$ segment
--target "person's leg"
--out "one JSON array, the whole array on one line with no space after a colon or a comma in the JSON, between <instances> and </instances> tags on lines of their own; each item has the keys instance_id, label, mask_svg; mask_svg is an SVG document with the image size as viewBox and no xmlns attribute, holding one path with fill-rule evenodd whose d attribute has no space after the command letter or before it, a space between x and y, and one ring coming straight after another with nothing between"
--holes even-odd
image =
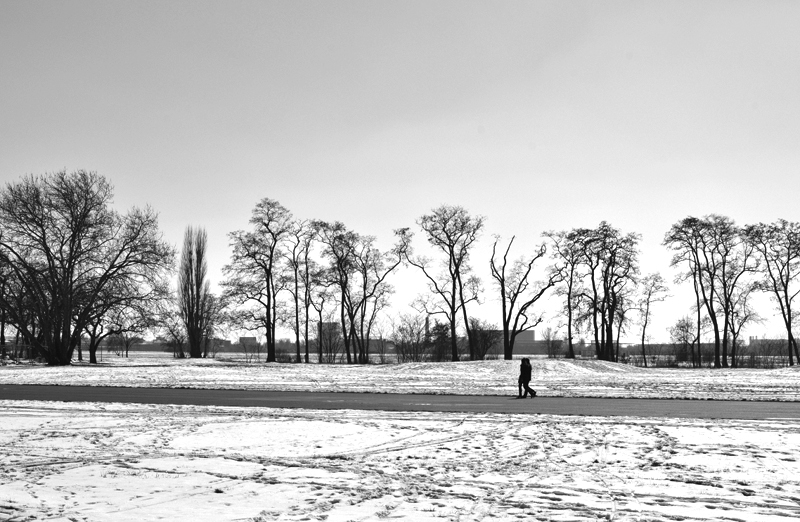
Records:
<instances>
[{"instance_id":1,"label":"person's leg","mask_svg":"<svg viewBox=\"0 0 800 522\"><path fill-rule=\"evenodd\" d=\"M536 392L529 387L529 383L527 382L524 383L525 393L525 397L527 397L527 394L530 393L532 399L535 396Z\"/></svg>"},{"instance_id":2,"label":"person's leg","mask_svg":"<svg viewBox=\"0 0 800 522\"><path fill-rule=\"evenodd\" d=\"M523 385L522 381L518 381L518 389L519 387L518 394L518 398L523 398Z\"/></svg>"}]
</instances>

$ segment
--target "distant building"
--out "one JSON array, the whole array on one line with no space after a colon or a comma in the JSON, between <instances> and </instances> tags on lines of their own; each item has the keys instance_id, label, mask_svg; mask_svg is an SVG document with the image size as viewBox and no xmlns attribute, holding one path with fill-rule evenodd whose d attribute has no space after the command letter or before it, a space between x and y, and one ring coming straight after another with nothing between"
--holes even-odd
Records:
<instances>
[{"instance_id":1,"label":"distant building","mask_svg":"<svg viewBox=\"0 0 800 522\"><path fill-rule=\"evenodd\" d=\"M514 342L513 355L518 356L548 355L548 341L541 340L537 341L534 329L518 332L515 338ZM498 340L490 351L502 355L503 353L503 331L499 330Z\"/></svg>"},{"instance_id":2,"label":"distant building","mask_svg":"<svg viewBox=\"0 0 800 522\"><path fill-rule=\"evenodd\" d=\"M768 339L751 336L749 338L749 347L774 346L785 346L789 343L787 339Z\"/></svg>"},{"instance_id":3,"label":"distant building","mask_svg":"<svg viewBox=\"0 0 800 522\"><path fill-rule=\"evenodd\" d=\"M211 340L216 347L219 348L227 348L231 346L232 346L232 342L230 340L226 339L216 338L212 338Z\"/></svg>"}]
</instances>

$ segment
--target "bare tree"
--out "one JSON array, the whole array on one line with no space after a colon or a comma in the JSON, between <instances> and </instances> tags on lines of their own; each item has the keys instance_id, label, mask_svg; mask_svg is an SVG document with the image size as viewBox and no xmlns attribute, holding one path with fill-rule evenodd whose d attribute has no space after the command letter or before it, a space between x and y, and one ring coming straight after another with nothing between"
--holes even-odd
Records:
<instances>
[{"instance_id":1,"label":"bare tree","mask_svg":"<svg viewBox=\"0 0 800 522\"><path fill-rule=\"evenodd\" d=\"M136 288L158 278L173 266L174 250L161 239L156 214L149 208L133 209L123 216L110 208L113 192L110 182L98 174L81 170L68 174L64 171L42 176L29 176L16 183L9 183L0 194L0 263L12 281L0 295L0 308L28 342L52 365L69 364L86 326L97 313L99 298L111 288Z\"/></svg>"},{"instance_id":2,"label":"bare tree","mask_svg":"<svg viewBox=\"0 0 800 522\"><path fill-rule=\"evenodd\" d=\"M695 325L689 316L679 319L669 330L671 342L676 346L676 361L683 360L683 354L685 354L687 359L691 357L692 367L700 367L699 354L699 338L695 333ZM645 366L647 354L644 350L642 354ZM698 357L695 356L695 344L698 344Z\"/></svg>"},{"instance_id":3,"label":"bare tree","mask_svg":"<svg viewBox=\"0 0 800 522\"><path fill-rule=\"evenodd\" d=\"M316 345L318 358L317 363L323 363L323 347L324 334L323 327L325 322L324 318L329 317L334 313L326 308L326 304L330 305L335 302L336 297L331 287L333 285L332 279L324 269L319 268L311 272L307 289L308 299L307 304L314 308L317 315L317 336Z\"/></svg>"},{"instance_id":4,"label":"bare tree","mask_svg":"<svg viewBox=\"0 0 800 522\"><path fill-rule=\"evenodd\" d=\"M794 301L800 291L800 287L797 283L800 272L800 223L782 219L770 224L761 223L745 227L745 238L758 252L762 261L760 273L762 280L761 287L770 293L780 312L787 335L788 353L790 366L794 365L794 356L800 364L800 355L797 342L793 334Z\"/></svg>"},{"instance_id":5,"label":"bare tree","mask_svg":"<svg viewBox=\"0 0 800 522\"><path fill-rule=\"evenodd\" d=\"M5 360L7 356L6 336L7 316L7 310L0 304L0 358ZM7 291L9 277L8 268L6 267L0 261L0 303L3 303L3 297Z\"/></svg>"},{"instance_id":6,"label":"bare tree","mask_svg":"<svg viewBox=\"0 0 800 522\"><path fill-rule=\"evenodd\" d=\"M393 326L392 339L394 341L398 362L422 362L426 360L428 355L427 352L429 342L428 335L427 320L425 316L418 314L401 314L396 322Z\"/></svg>"},{"instance_id":7,"label":"bare tree","mask_svg":"<svg viewBox=\"0 0 800 522\"><path fill-rule=\"evenodd\" d=\"M719 273L720 279L719 283L723 318L722 363L724 368L728 365L729 346L731 346L731 356L734 349L732 344L730 335L733 331L734 316L737 312L737 300L743 305L747 303L747 298L753 289L751 280L748 276L758 270L759 261L753 245L745 240L743 230L726 218L712 218L711 222L716 226L712 227L715 248L719 251L719 256L722 261Z\"/></svg>"},{"instance_id":8,"label":"bare tree","mask_svg":"<svg viewBox=\"0 0 800 522\"><path fill-rule=\"evenodd\" d=\"M293 300L293 316L292 329L295 334L296 362L301 362L301 349L300 345L301 327L300 317L301 313L301 301L305 301L304 307L305 336L306 340L305 360L307 364L309 355L308 350L308 299L309 293L308 284L311 278L308 271L309 251L315 232L307 221L294 221L287 236L287 245L285 255L291 275L291 281L288 288Z\"/></svg>"},{"instance_id":9,"label":"bare tree","mask_svg":"<svg viewBox=\"0 0 800 522\"><path fill-rule=\"evenodd\" d=\"M320 242L324 245L324 254L330 262L329 273L340 295L340 318L346 355L348 363L355 361L362 364L368 362L369 336L378 312L388 304L387 298L393 291L386 279L406 258L411 236L407 228L393 231L398 241L392 249L384 253L375 247L376 239L372 236L363 236L347 229L341 222L329 223L315 220L314 225ZM352 347L354 358L350 358Z\"/></svg>"},{"instance_id":10,"label":"bare tree","mask_svg":"<svg viewBox=\"0 0 800 522\"><path fill-rule=\"evenodd\" d=\"M150 278L146 281L140 280L119 280L108 286L98 294L84 330L89 339L90 364L97 364L96 352L101 342L110 337L140 333L155 323L155 311L162 300L169 299L169 284L166 278Z\"/></svg>"},{"instance_id":11,"label":"bare tree","mask_svg":"<svg viewBox=\"0 0 800 522\"><path fill-rule=\"evenodd\" d=\"M441 265L442 269L439 274L434 273L431 260L425 257L408 256L409 263L420 269L428 280L429 293L434 297L435 303L428 299L420 299L418 303L428 315L443 315L446 319L450 330L451 356L453 361L459 360L457 334L458 312L462 314L470 350L470 354L473 359L475 354L470 338L470 329L466 306L470 302L479 300L480 282L476 277L470 275L469 256L471 248L477 239L485 221L484 216L471 216L464 207L444 205L423 216L416 222L426 235L427 242L444 255Z\"/></svg>"},{"instance_id":12,"label":"bare tree","mask_svg":"<svg viewBox=\"0 0 800 522\"><path fill-rule=\"evenodd\" d=\"M231 262L222 269L226 277L222 284L224 296L234 305L242 305L255 302L257 308L251 312L252 318L258 322L265 332L267 351L267 362L275 362L276 333L279 317L278 293L284 288L286 278L282 277L285 268L281 263L285 243L292 230L293 222L291 213L277 201L264 197L254 208L250 221L253 231L235 231L229 235L232 252Z\"/></svg>"},{"instance_id":13,"label":"bare tree","mask_svg":"<svg viewBox=\"0 0 800 522\"><path fill-rule=\"evenodd\" d=\"M332 364L337 362L343 347L343 337L340 323L335 320L335 312L331 311L328 315L324 315L324 308L320 308L319 312L318 333L317 339L319 358L319 362Z\"/></svg>"},{"instance_id":14,"label":"bare tree","mask_svg":"<svg viewBox=\"0 0 800 522\"><path fill-rule=\"evenodd\" d=\"M697 363L699 367L700 359L699 349L703 322L702 311L706 302L710 297L706 291L706 287L702 283L701 263L706 257L701 252L703 248L702 231L703 225L702 220L692 217L688 217L673 225L670 230L665 236L663 244L674 251L670 266L676 267L684 264L688 270L679 274L675 279L676 284L691 279L695 296L695 304L694 308L696 315L695 323L696 333L694 340L698 345L698 356ZM710 306L714 307L714 302L712 298ZM714 289L709 288L709 293ZM693 354L693 366L695 361Z\"/></svg>"},{"instance_id":15,"label":"bare tree","mask_svg":"<svg viewBox=\"0 0 800 522\"><path fill-rule=\"evenodd\" d=\"M668 289L662 276L658 273L652 273L644 277L640 282L640 293L637 302L637 309L639 314L641 329L641 348L645 367L647 366L645 345L646 337L646 330L651 318L651 308L654 303L664 301L667 297L666 293Z\"/></svg>"},{"instance_id":16,"label":"bare tree","mask_svg":"<svg viewBox=\"0 0 800 522\"><path fill-rule=\"evenodd\" d=\"M688 217L673 225L665 237L664 244L675 252L672 262L673 267L684 263L689 264L689 271L683 275L684 280L692 276L695 286L698 303L704 307L713 328L714 336L714 367L728 367L728 346L731 317L733 312L733 296L740 284L747 284L743 276L756 270L758 266L753 245L744 241L742 232L730 218L712 214L702 218ZM698 311L698 325L701 316Z\"/></svg>"},{"instance_id":17,"label":"bare tree","mask_svg":"<svg viewBox=\"0 0 800 522\"><path fill-rule=\"evenodd\" d=\"M735 368L739 366L738 358L739 338L744 327L749 324L762 322L763 320L751 304L751 297L755 291L762 289L758 282L750 282L749 284L737 286L734 291L732 298L731 310L731 318L729 322L729 328L731 339L731 349L730 353L731 361L731 366Z\"/></svg>"},{"instance_id":18,"label":"bare tree","mask_svg":"<svg viewBox=\"0 0 800 522\"><path fill-rule=\"evenodd\" d=\"M309 363L309 345L310 341L309 327L311 321L310 316L310 310L312 306L312 296L318 280L318 275L321 269L314 259L310 258L311 254L312 244L316 238L316 234L313 228L310 228L310 233L303 235L301 248L302 256L300 275L303 292L304 330L305 363Z\"/></svg>"},{"instance_id":19,"label":"bare tree","mask_svg":"<svg viewBox=\"0 0 800 522\"><path fill-rule=\"evenodd\" d=\"M386 278L405 260L411 238L410 232L406 228L393 231L398 241L389 252L382 252L374 246L375 238L368 236L361 236L353 252L353 259L358 287L348 302L352 305L350 313L350 323L354 328L354 337L358 351L359 363L367 363L371 333L378 313L389 305L389 297L394 291L392 286L387 283ZM352 300L353 295L358 296Z\"/></svg>"},{"instance_id":20,"label":"bare tree","mask_svg":"<svg viewBox=\"0 0 800 522\"><path fill-rule=\"evenodd\" d=\"M352 363L351 344L354 328L349 318L353 316L355 308L352 292L352 280L356 269L354 265L353 254L359 239L358 233L348 230L342 222L329 223L322 221L314 221L313 226L320 241L324 246L324 255L328 258L330 265L327 272L329 284L336 287L339 293L339 317L346 358L348 364Z\"/></svg>"},{"instance_id":21,"label":"bare tree","mask_svg":"<svg viewBox=\"0 0 800 522\"><path fill-rule=\"evenodd\" d=\"M616 328L614 360L619 362L620 354L620 343L621 335L626 332L628 327L632 325L633 319L630 313L637 310L637 305L635 298L636 287L632 285L626 285L618 295L618 305L616 308Z\"/></svg>"},{"instance_id":22,"label":"bare tree","mask_svg":"<svg viewBox=\"0 0 800 522\"><path fill-rule=\"evenodd\" d=\"M187 340L187 332L178 303L178 296L172 295L170 299L166 299L158 305L156 329L160 337L164 339L168 347L172 349L173 357L182 359L186 357L185 351Z\"/></svg>"},{"instance_id":23,"label":"bare tree","mask_svg":"<svg viewBox=\"0 0 800 522\"><path fill-rule=\"evenodd\" d=\"M634 284L638 273L638 247L639 235L634 233L625 234L605 222L601 222L597 229L578 229L570 233L570 241L579 246L586 276L589 280L588 288L584 295L588 308L587 312L592 324L597 358L602 360L615 361L614 325L624 317L621 313L625 295Z\"/></svg>"},{"instance_id":24,"label":"bare tree","mask_svg":"<svg viewBox=\"0 0 800 522\"><path fill-rule=\"evenodd\" d=\"M545 342L548 358L557 358L561 352L562 348L562 341L558 338L559 336L558 332L547 326L542 333L542 340Z\"/></svg>"},{"instance_id":25,"label":"bare tree","mask_svg":"<svg viewBox=\"0 0 800 522\"><path fill-rule=\"evenodd\" d=\"M476 360L483 360L503 339L503 332L497 328L497 326L489 322L471 316L470 321L470 326L472 333Z\"/></svg>"},{"instance_id":26,"label":"bare tree","mask_svg":"<svg viewBox=\"0 0 800 522\"><path fill-rule=\"evenodd\" d=\"M502 258L502 262L496 260L497 246L500 239L496 235L490 263L491 274L499 288L502 314L502 327L504 360L511 360L513 356L513 349L516 338L519 333L533 328L542 322L542 316L533 313L532 307L548 290L561 281L562 275L556 271L551 272L547 281L536 284L535 288L531 288L531 272L536 262L546 254L546 246L541 244L536 253L528 259L518 258L508 267L508 256L516 236L511 237Z\"/></svg>"},{"instance_id":27,"label":"bare tree","mask_svg":"<svg viewBox=\"0 0 800 522\"><path fill-rule=\"evenodd\" d=\"M566 321L567 358L575 359L574 347L574 326L576 310L578 306L578 300L581 293L580 285L581 281L580 267L582 259L580 245L575 242L575 236L569 232L557 232L549 231L544 234L552 242L552 256L556 262L553 269L558 272L561 284L557 286L555 292L565 298L564 309Z\"/></svg>"}]
</instances>

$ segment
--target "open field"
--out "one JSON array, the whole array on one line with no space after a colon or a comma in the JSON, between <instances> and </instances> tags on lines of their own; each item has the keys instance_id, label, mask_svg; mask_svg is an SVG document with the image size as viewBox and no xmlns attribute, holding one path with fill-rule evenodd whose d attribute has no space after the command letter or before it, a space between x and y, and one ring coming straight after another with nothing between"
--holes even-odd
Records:
<instances>
[{"instance_id":1,"label":"open field","mask_svg":"<svg viewBox=\"0 0 800 522\"><path fill-rule=\"evenodd\" d=\"M111 357L96 365L80 364L64 367L17 365L0 367L0 384L42 384L283 390L418 393L481 395L508 395L516 393L519 362L498 360L450 363L417 363L374 365L337 365L257 363L247 364L223 358L190 360L173 358L167 353L133 353L131 358ZM533 387L543 396L712 399L800 401L800 367L773 369L651 369L593 360L533 359Z\"/></svg>"},{"instance_id":2,"label":"open field","mask_svg":"<svg viewBox=\"0 0 800 522\"><path fill-rule=\"evenodd\" d=\"M10 401L0 399L0 520L107 521L176 520L243 521L302 520L359 521L398 519L413 521L556 521L791 520L800 517L800 424L787 419L735 420L576 417L524 414L515 415L361 411ZM420 393L515 394L517 362L498 361L375 366L247 365L219 360L190 361L138 356L93 367L6 366L0 369L0 383L20 383L348 391L385 391ZM674 396L710 399L797 400L800 383L797 370L649 370L597 361L533 360L535 387L542 395L628 397Z\"/></svg>"}]
</instances>

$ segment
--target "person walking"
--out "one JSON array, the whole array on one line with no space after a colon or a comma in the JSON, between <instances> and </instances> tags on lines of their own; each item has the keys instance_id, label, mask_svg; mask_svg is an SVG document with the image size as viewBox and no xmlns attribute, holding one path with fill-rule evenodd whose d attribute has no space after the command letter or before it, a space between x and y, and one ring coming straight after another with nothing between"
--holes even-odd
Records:
<instances>
[{"instance_id":1,"label":"person walking","mask_svg":"<svg viewBox=\"0 0 800 522\"><path fill-rule=\"evenodd\" d=\"M528 387L532 377L532 367L529 358L523 358L521 362L519 381L518 379L519 391L518 398L526 398L529 392L533 399L536 395L536 391Z\"/></svg>"}]
</instances>

